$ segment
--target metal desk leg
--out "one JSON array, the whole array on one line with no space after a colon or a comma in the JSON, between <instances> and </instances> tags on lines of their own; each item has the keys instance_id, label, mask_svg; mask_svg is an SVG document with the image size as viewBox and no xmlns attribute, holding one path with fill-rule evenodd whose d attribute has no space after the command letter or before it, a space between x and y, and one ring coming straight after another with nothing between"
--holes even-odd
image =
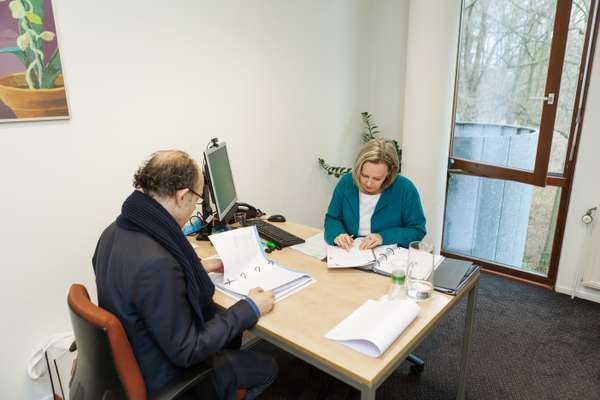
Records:
<instances>
[{"instance_id":1,"label":"metal desk leg","mask_svg":"<svg viewBox=\"0 0 600 400\"><path fill-rule=\"evenodd\" d=\"M361 400L375 400L375 396L376 388L365 386L367 385L362 385L361 390Z\"/></svg>"},{"instance_id":2,"label":"metal desk leg","mask_svg":"<svg viewBox=\"0 0 600 400\"><path fill-rule=\"evenodd\" d=\"M466 382L466 375L468 363L468 359L471 342L471 339L473 331L474 313L477 293L478 283L476 283L469 292L467 310L465 320L465 326L460 366L459 375L459 383L458 387L457 400L464 400L465 396Z\"/></svg>"}]
</instances>

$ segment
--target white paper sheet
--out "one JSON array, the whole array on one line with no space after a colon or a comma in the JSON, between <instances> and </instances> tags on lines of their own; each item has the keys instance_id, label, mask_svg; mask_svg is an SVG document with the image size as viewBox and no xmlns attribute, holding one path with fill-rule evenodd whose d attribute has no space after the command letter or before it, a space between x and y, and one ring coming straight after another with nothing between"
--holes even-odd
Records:
<instances>
[{"instance_id":1,"label":"white paper sheet","mask_svg":"<svg viewBox=\"0 0 600 400\"><path fill-rule=\"evenodd\" d=\"M302 278L278 288L274 292L275 304L295 293L307 287L316 282L317 281L308 276ZM215 289L237 300L243 299L245 296L227 289L223 284L223 274L215 273L208 274L215 285Z\"/></svg>"},{"instance_id":2,"label":"white paper sheet","mask_svg":"<svg viewBox=\"0 0 600 400\"><path fill-rule=\"evenodd\" d=\"M370 357L378 357L386 351L389 347L414 320L417 316L420 310L419 306L411 299L393 301L381 300L368 300L324 336L327 338L338 341L343 344Z\"/></svg>"},{"instance_id":3,"label":"white paper sheet","mask_svg":"<svg viewBox=\"0 0 600 400\"><path fill-rule=\"evenodd\" d=\"M375 248L374 250L377 260L381 260L375 269L383 273L391 274L394 269L400 269L406 272L408 261L408 249L401 247L394 247L393 252L386 249ZM424 255L417 261L423 264L417 268L425 270L425 266L427 262L431 262L431 256ZM444 257L440 255L435 255L435 268L437 268L444 259Z\"/></svg>"},{"instance_id":4,"label":"white paper sheet","mask_svg":"<svg viewBox=\"0 0 600 400\"><path fill-rule=\"evenodd\" d=\"M375 258L374 254L372 250L360 250L359 247L362 242L363 238L358 238L353 241L353 245L350 250L346 250L338 246L327 246L327 263L329 268L346 268L364 266L374 262Z\"/></svg>"},{"instance_id":5,"label":"white paper sheet","mask_svg":"<svg viewBox=\"0 0 600 400\"><path fill-rule=\"evenodd\" d=\"M314 257L321 260L327 256L327 249L328 245L324 238L324 232L319 233L310 237L303 243L291 246L292 248L312 257Z\"/></svg>"},{"instance_id":6,"label":"white paper sheet","mask_svg":"<svg viewBox=\"0 0 600 400\"><path fill-rule=\"evenodd\" d=\"M309 274L289 269L268 259L262 249L256 227L252 226L208 236L216 249L224 264L224 274L210 274L216 287L226 293L236 296L247 296L251 289L259 287L265 290L273 290L277 299L278 294L283 295L307 285L312 279Z\"/></svg>"},{"instance_id":7,"label":"white paper sheet","mask_svg":"<svg viewBox=\"0 0 600 400\"><path fill-rule=\"evenodd\" d=\"M233 280L240 276L242 272L249 268L264 265L268 262L260 244L260 240L255 226L248 227L227 231L209 236L209 239L217 251L223 262L224 268L224 280Z\"/></svg>"},{"instance_id":8,"label":"white paper sheet","mask_svg":"<svg viewBox=\"0 0 600 400\"><path fill-rule=\"evenodd\" d=\"M271 265L262 265L260 270L251 269L244 272L245 276L236 279L227 284L227 278L224 277L225 281L224 285L230 290L242 295L247 296L250 290L254 288L259 287L265 290L275 290L280 287L289 283L294 282L302 277L306 277L305 273L288 270L275 264Z\"/></svg>"}]
</instances>

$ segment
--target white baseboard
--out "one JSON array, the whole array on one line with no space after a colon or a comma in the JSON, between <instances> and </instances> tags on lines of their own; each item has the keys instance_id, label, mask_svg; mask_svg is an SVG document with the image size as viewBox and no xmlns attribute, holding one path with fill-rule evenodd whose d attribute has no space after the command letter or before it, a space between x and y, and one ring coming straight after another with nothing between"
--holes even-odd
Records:
<instances>
[{"instance_id":1,"label":"white baseboard","mask_svg":"<svg viewBox=\"0 0 600 400\"><path fill-rule=\"evenodd\" d=\"M596 291L592 289L584 290L580 287L575 293L575 297L595 302L600 303L600 291ZM572 289L569 287L559 286L555 286L555 291L559 293L565 294L571 296L572 294Z\"/></svg>"}]
</instances>

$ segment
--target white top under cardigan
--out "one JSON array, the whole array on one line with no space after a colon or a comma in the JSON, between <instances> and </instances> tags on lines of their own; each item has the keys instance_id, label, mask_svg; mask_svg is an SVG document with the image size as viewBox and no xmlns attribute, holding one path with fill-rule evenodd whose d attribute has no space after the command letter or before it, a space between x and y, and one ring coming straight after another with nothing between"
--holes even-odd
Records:
<instances>
[{"instance_id":1,"label":"white top under cardigan","mask_svg":"<svg viewBox=\"0 0 600 400\"><path fill-rule=\"evenodd\" d=\"M371 220L378 201L381 195L381 193L373 195L366 194L362 192L359 192L359 223L358 236L368 236L371 232Z\"/></svg>"}]
</instances>

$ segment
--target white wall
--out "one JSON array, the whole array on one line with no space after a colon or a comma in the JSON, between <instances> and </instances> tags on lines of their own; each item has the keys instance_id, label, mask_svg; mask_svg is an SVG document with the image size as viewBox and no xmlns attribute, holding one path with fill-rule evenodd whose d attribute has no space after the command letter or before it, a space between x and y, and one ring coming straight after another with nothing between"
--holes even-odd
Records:
<instances>
[{"instance_id":1,"label":"white wall","mask_svg":"<svg viewBox=\"0 0 600 400\"><path fill-rule=\"evenodd\" d=\"M368 104L366 111L370 112L380 129L383 136L402 142L403 117L406 71L406 53L408 30L408 18L409 0L375 0L372 7L371 32L371 40L367 43L369 57Z\"/></svg>"},{"instance_id":2,"label":"white wall","mask_svg":"<svg viewBox=\"0 0 600 400\"><path fill-rule=\"evenodd\" d=\"M320 155L334 164L350 164L360 141L360 111L371 111L386 136L403 140L404 172L419 186L428 218L429 233L438 243L441 230L452 91L460 1L411 0L409 29L408 0L305 0L301 2L262 1L258 2L181 0L151 4L141 0L92 2L54 1L72 120L0 125L0 168L2 172L0 250L3 256L3 274L0 294L2 361L0 368L0 398L38 399L48 393L48 381L31 382L25 375L25 361L35 347L53 333L70 329L65 296L71 282L82 282L95 293L90 258L101 230L117 216L123 198L131 191L131 176L141 161L157 148L182 148L198 158L211 136L228 142L240 199L306 224L319 225L335 181L318 170L316 160ZM584 210L600 202L600 190L595 179L600 164L593 150L599 148L600 117L591 111L600 107L600 51L597 52L573 193L556 289L568 290L586 249L585 230L578 221ZM596 292L581 290L580 295L600 299Z\"/></svg>"},{"instance_id":3,"label":"white wall","mask_svg":"<svg viewBox=\"0 0 600 400\"><path fill-rule=\"evenodd\" d=\"M597 44L589 89L585 115L582 124L581 140L579 148L577 163L568 213L556 285L556 290L571 295L576 284L583 274L583 270L589 266L592 253L600 245L597 241L599 236L595 231L599 230L600 212L595 212L595 220L592 226L586 226L581 221L581 216L590 208L600 205L600 186L598 182L598 171L600 171L600 159L597 154L600 147L600 115L597 111L600 107L600 49ZM579 285L576 296L600 302L600 291Z\"/></svg>"},{"instance_id":4,"label":"white wall","mask_svg":"<svg viewBox=\"0 0 600 400\"><path fill-rule=\"evenodd\" d=\"M427 221L427 239L440 249L443 221L448 153L452 120L452 110L460 15L461 0L442 1L432 0L410 0L408 39L406 61L406 84L403 124L403 174L412 180L419 189Z\"/></svg>"},{"instance_id":5,"label":"white wall","mask_svg":"<svg viewBox=\"0 0 600 400\"><path fill-rule=\"evenodd\" d=\"M368 73L373 61L368 56L371 35L396 35L395 29L370 30L372 3L365 0L305 0L300 2L265 0L259 2L182 0L162 2L104 0L100 2L54 1L66 83L72 116L71 121L0 124L0 169L2 173L0 248L3 259L2 289L0 294L2 361L0 368L0 398L37 399L49 393L48 381L32 382L25 375L25 362L31 351L52 333L70 329L65 298L70 283L82 282L95 293L90 260L99 232L118 215L121 203L132 190L132 172L153 151L163 148L182 148L198 159L210 137L227 141L240 199L306 224L320 225L335 181L318 170L316 157L323 156L333 163L351 163L359 140L360 112L369 108L389 131L399 131L398 115L401 81L393 76L394 98L380 114L377 109L385 102L379 97L372 101ZM394 65L384 64L385 49L379 46L373 53L391 76L402 58L392 57ZM399 13L406 9L391 2L378 2L377 11L387 6ZM401 51L401 38L390 46L390 53ZM375 21L393 22L393 18L374 15ZM374 86L381 89L385 82L373 77Z\"/></svg>"}]
</instances>

